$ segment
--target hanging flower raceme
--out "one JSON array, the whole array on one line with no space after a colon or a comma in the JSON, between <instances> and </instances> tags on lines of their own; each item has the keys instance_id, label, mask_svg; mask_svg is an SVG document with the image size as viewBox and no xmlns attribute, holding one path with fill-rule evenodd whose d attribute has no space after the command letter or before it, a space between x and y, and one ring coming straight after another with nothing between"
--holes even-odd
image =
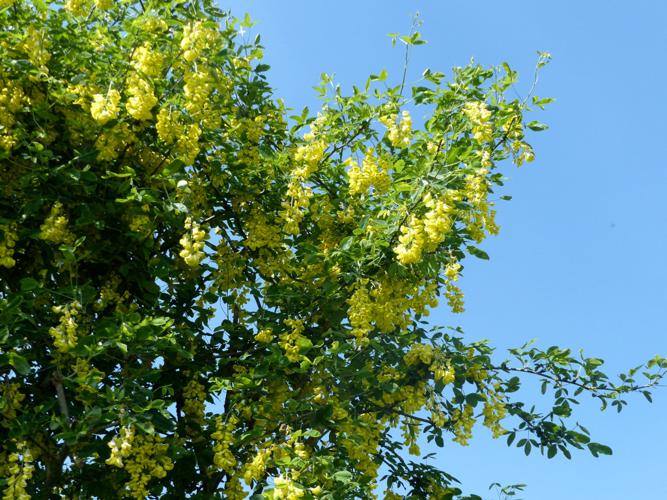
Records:
<instances>
[{"instance_id":1,"label":"hanging flower raceme","mask_svg":"<svg viewBox=\"0 0 667 500\"><path fill-rule=\"evenodd\" d=\"M490 121L491 113L483 102L477 101L469 101L464 104L463 108L463 112L470 122L474 139L480 143L487 143L492 141L493 135L492 125Z\"/></svg>"},{"instance_id":2,"label":"hanging flower raceme","mask_svg":"<svg viewBox=\"0 0 667 500\"><path fill-rule=\"evenodd\" d=\"M387 136L392 146L404 148L410 145L412 134L412 119L408 111L402 111L401 120L397 124L397 114L382 115L379 119L380 122L387 127Z\"/></svg>"},{"instance_id":3,"label":"hanging flower raceme","mask_svg":"<svg viewBox=\"0 0 667 500\"><path fill-rule=\"evenodd\" d=\"M195 268L200 265L201 260L205 257L204 248L207 235L205 231L200 228L199 224L193 221L191 217L187 217L184 226L187 232L182 237L180 240L180 244L182 249L179 253L179 255L189 267Z\"/></svg>"},{"instance_id":4,"label":"hanging flower raceme","mask_svg":"<svg viewBox=\"0 0 667 500\"><path fill-rule=\"evenodd\" d=\"M90 109L91 117L101 125L104 125L111 120L117 117L120 109L119 105L121 98L121 96L118 90L110 88L106 94L97 94L93 95L93 100Z\"/></svg>"}]
</instances>

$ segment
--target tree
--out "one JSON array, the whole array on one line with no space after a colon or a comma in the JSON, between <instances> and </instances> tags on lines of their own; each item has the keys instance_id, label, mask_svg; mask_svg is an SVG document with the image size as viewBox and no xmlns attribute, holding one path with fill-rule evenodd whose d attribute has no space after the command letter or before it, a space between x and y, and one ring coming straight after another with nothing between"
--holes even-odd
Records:
<instances>
[{"instance_id":1,"label":"tree","mask_svg":"<svg viewBox=\"0 0 667 500\"><path fill-rule=\"evenodd\" d=\"M430 326L424 319L440 298L456 313L463 311L463 294L456 284L466 255L489 258L478 246L487 234L495 234L494 191L503 186L502 164L530 162L534 156L525 133L547 128L523 117L531 106L544 107L550 99L505 97L517 78L509 66L456 68L451 81L427 69L419 86L388 85L385 72L374 76L348 96L325 75L319 88L324 105L318 115L289 116L266 82L260 40L240 45L234 34L251 21L235 19L208 1L0 0L0 392L0 485L6 498L247 498L369 498L380 484L386 498L460 498L455 478L418 458L420 435L442 447L447 438L465 446L477 421L525 450L570 457L571 448L586 448L595 456L612 452L570 419L578 396L587 393L622 410L626 393L642 391L647 398L667 367L660 357L648 363L645 383L635 380L641 366L613 382L600 369L603 360L573 355L569 349L525 346L510 351L511 360L499 361L487 343L467 343L458 329ZM551 400L540 410L516 396L525 377L537 377ZM408 48L423 43L417 31L399 39ZM410 109L429 116L421 129L413 126ZM548 54L540 54L538 70L548 62Z\"/></svg>"}]
</instances>

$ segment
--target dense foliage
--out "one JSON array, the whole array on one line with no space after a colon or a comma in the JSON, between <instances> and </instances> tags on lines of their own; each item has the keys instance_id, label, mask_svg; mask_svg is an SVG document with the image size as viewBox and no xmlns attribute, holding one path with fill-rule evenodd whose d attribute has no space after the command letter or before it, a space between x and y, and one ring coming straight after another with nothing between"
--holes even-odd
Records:
<instances>
[{"instance_id":1,"label":"dense foliage","mask_svg":"<svg viewBox=\"0 0 667 500\"><path fill-rule=\"evenodd\" d=\"M536 448L550 456L587 446L594 455L611 452L568 419L582 391L622 408L624 394L654 385L667 366L660 358L651 362L644 387L634 380L635 369L616 383L600 371L601 360L574 356L566 349L524 347L511 351L511 360L499 361L486 343L466 343L460 331L429 326L423 319L440 299L455 313L463 311L463 294L457 285L465 255L488 258L477 246L488 234L496 234L494 190L503 185L499 164L531 162L534 156L524 132L546 127L523 119L530 106L543 107L550 99L514 99L515 74L507 65L489 69L472 64L455 70L451 79L427 70L408 96L404 84L387 86L384 71L347 96L325 76L320 88L324 106L315 118L305 111L291 118L267 85L259 37L250 44L236 37L242 22L217 9L210 1L0 0L0 485L5 498L246 498L372 498L380 489L386 498L450 498L460 494L453 477L420 459L420 435L440 446L466 445L477 421L527 451ZM539 377L548 403L538 410L517 397L523 377ZM399 40L408 47L422 43L417 32ZM538 70L549 58L541 54Z\"/></svg>"}]
</instances>

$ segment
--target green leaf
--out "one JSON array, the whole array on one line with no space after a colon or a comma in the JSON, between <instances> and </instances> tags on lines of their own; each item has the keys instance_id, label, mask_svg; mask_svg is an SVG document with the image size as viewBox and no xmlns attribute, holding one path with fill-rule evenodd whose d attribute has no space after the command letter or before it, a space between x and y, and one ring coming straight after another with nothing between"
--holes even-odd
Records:
<instances>
[{"instance_id":1,"label":"green leaf","mask_svg":"<svg viewBox=\"0 0 667 500\"><path fill-rule=\"evenodd\" d=\"M341 470L333 474L333 478L337 481L341 482L341 483L345 484L349 483L352 479L353 477L352 473L346 470Z\"/></svg>"},{"instance_id":2,"label":"green leaf","mask_svg":"<svg viewBox=\"0 0 667 500\"><path fill-rule=\"evenodd\" d=\"M526 126L530 129L534 131L543 131L548 129L549 128L547 125L537 121L530 121Z\"/></svg>"},{"instance_id":3,"label":"green leaf","mask_svg":"<svg viewBox=\"0 0 667 500\"><path fill-rule=\"evenodd\" d=\"M32 278L25 278L20 281L21 292L22 291L31 291L36 289L40 287L40 283L36 280Z\"/></svg>"},{"instance_id":4,"label":"green leaf","mask_svg":"<svg viewBox=\"0 0 667 500\"><path fill-rule=\"evenodd\" d=\"M610 455L614 454L611 448L605 445L598 443L591 442L587 445L589 450L594 457L598 457L600 454L605 455Z\"/></svg>"},{"instance_id":5,"label":"green leaf","mask_svg":"<svg viewBox=\"0 0 667 500\"><path fill-rule=\"evenodd\" d=\"M480 259L485 260L489 260L489 255L484 251L478 248L468 244L467 248L468 252L472 255Z\"/></svg>"},{"instance_id":6,"label":"green leaf","mask_svg":"<svg viewBox=\"0 0 667 500\"><path fill-rule=\"evenodd\" d=\"M524 452L527 457L530 453L532 449L532 446L530 441L527 441L524 446Z\"/></svg>"},{"instance_id":7,"label":"green leaf","mask_svg":"<svg viewBox=\"0 0 667 500\"><path fill-rule=\"evenodd\" d=\"M22 356L15 352L10 352L8 356L9 360L9 364L14 368L16 372L22 375L26 375L30 373L30 368L29 364L26 359Z\"/></svg>"}]
</instances>

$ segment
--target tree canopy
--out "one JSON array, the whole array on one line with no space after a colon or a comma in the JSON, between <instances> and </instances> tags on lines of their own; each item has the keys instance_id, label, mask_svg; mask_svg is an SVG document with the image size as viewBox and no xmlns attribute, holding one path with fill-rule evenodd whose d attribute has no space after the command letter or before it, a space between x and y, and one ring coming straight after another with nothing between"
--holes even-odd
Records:
<instances>
[{"instance_id":1,"label":"tree canopy","mask_svg":"<svg viewBox=\"0 0 667 500\"><path fill-rule=\"evenodd\" d=\"M440 301L456 314L464 310L463 293L457 284L466 257L489 258L479 246L488 234L496 234L495 207L503 189L502 166L534 161L527 134L547 128L523 115L552 101L538 96L514 97L515 72L506 64L490 68L472 64L454 69L451 78L427 69L418 84L392 83L384 71L347 94L326 74L318 88L323 108L291 116L267 84L260 37L250 43L237 39L238 28L250 25L217 8L212 1L0 0L0 457L0 488L5 498L372 498L464 498L455 478L420 456L419 439L441 446L466 445L478 423L527 453L534 449L550 457L586 447L595 456L612 452L571 419L578 396L588 394L621 410L627 393L641 391L650 401L650 389L663 376L667 363L659 357L613 381L601 369L602 362L555 346L544 350L525 344L501 359L487 342L467 342L460 329L429 324L427 315ZM527 377L539 379L544 399L527 402L520 388ZM394 41L409 49L424 42L415 31ZM537 72L549 61L549 54L539 54Z\"/></svg>"}]
</instances>

